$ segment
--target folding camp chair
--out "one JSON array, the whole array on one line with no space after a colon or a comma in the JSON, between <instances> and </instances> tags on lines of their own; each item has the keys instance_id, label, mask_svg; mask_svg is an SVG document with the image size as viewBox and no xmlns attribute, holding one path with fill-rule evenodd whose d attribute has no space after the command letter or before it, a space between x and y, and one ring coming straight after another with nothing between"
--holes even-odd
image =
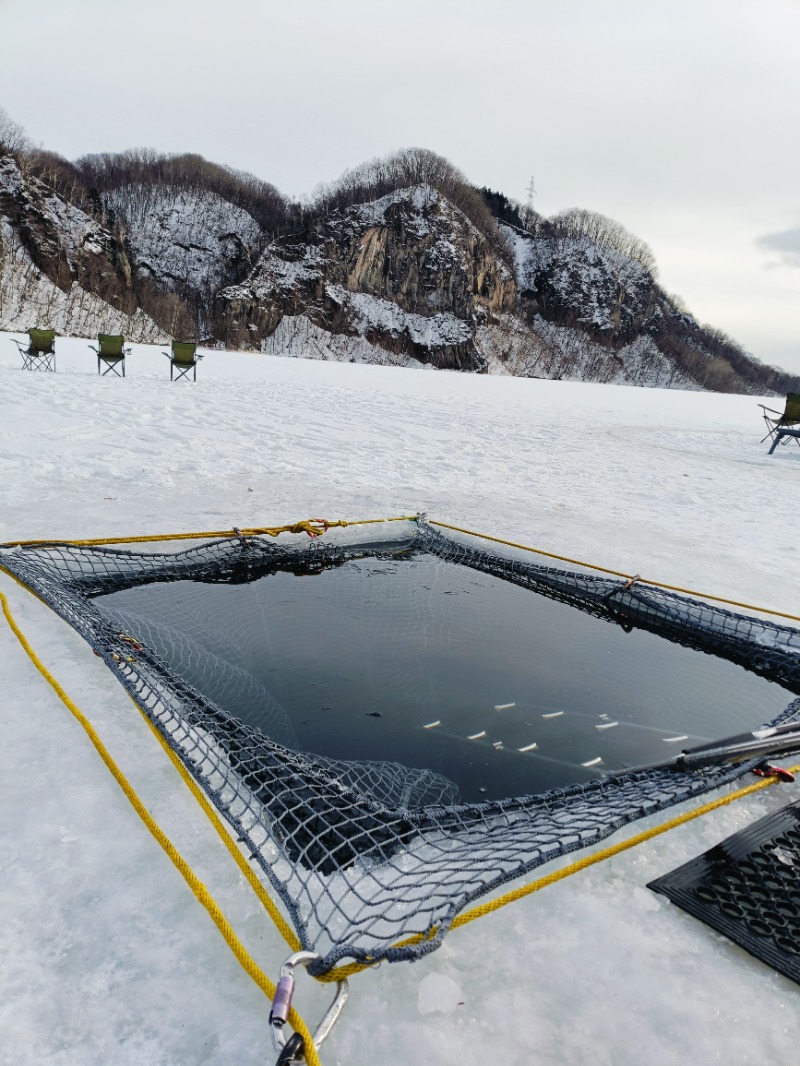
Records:
<instances>
[{"instance_id":1,"label":"folding camp chair","mask_svg":"<svg viewBox=\"0 0 800 1066\"><path fill-rule=\"evenodd\" d=\"M55 337L55 331L32 328L27 331L29 336L29 341L27 345L14 339L23 360L23 369L56 372L56 367L54 341Z\"/></svg>"},{"instance_id":2,"label":"folding camp chair","mask_svg":"<svg viewBox=\"0 0 800 1066\"><path fill-rule=\"evenodd\" d=\"M196 352L196 343L172 341L171 353L163 353L170 361L170 380L179 380L188 375L189 371L193 371L193 380L196 380L196 374L197 362L204 357ZM177 370L177 376L174 375Z\"/></svg>"},{"instance_id":3,"label":"folding camp chair","mask_svg":"<svg viewBox=\"0 0 800 1066\"><path fill-rule=\"evenodd\" d=\"M762 438L761 443L772 437L773 449L778 443L785 444L792 438L800 445L800 438L794 434L782 433L781 430L787 427L800 425L800 393L788 393L783 413L760 404L767 429L767 434ZM778 417L770 417L771 414Z\"/></svg>"},{"instance_id":4,"label":"folding camp chair","mask_svg":"<svg viewBox=\"0 0 800 1066\"><path fill-rule=\"evenodd\" d=\"M110 335L98 334L98 347L91 345L88 346L98 354L98 374L104 376L110 372L118 376L125 377L125 358L131 349L124 347L125 339L120 335Z\"/></svg>"}]
</instances>

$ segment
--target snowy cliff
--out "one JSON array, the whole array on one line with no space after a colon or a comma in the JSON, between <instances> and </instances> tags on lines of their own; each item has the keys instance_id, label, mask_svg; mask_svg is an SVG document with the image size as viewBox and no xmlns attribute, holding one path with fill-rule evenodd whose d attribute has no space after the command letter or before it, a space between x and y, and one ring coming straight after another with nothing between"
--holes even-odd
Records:
<instances>
[{"instance_id":1,"label":"snowy cliff","mask_svg":"<svg viewBox=\"0 0 800 1066\"><path fill-rule=\"evenodd\" d=\"M130 265L123 250L107 228L36 179L23 174L14 158L0 158L0 329L22 331L33 325L52 328L62 333L89 336L105 333L122 333L134 341L162 341L167 332L140 308L130 285Z\"/></svg>"},{"instance_id":2,"label":"snowy cliff","mask_svg":"<svg viewBox=\"0 0 800 1066\"><path fill-rule=\"evenodd\" d=\"M243 284L223 290L218 297L222 330L232 344L262 343L275 331L284 315L302 316L321 330L365 341L375 349L395 358L406 356L441 368L483 370L486 365L475 344L476 325L491 311L512 310L517 292L511 271L462 212L429 186L415 186L329 215L301 238L287 237L272 242L252 274Z\"/></svg>"},{"instance_id":3,"label":"snowy cliff","mask_svg":"<svg viewBox=\"0 0 800 1066\"><path fill-rule=\"evenodd\" d=\"M189 189L168 185L149 185L137 183L115 189L104 197L104 205L123 226L136 271L177 292L215 293L222 287L242 278L249 272L258 253L262 235L258 223L244 210L227 202L217 194L201 189Z\"/></svg>"},{"instance_id":4,"label":"snowy cliff","mask_svg":"<svg viewBox=\"0 0 800 1066\"><path fill-rule=\"evenodd\" d=\"M379 184L350 182L304 207L283 201L272 187L194 157L158 157L144 153L92 158L83 168L62 161L60 185L56 166L50 185L16 157L0 157L0 329L22 329L34 323L68 333L124 332L132 340L190 337L208 345L304 357L675 388L766 393L794 388L787 375L762 365L717 331L701 325L658 285L652 253L613 221L578 210L523 225L518 212L491 214L493 200L510 204L499 194L483 195L459 181L449 164L430 153L410 153L400 161L417 165L419 173L392 184L391 160L375 163Z\"/></svg>"}]
</instances>

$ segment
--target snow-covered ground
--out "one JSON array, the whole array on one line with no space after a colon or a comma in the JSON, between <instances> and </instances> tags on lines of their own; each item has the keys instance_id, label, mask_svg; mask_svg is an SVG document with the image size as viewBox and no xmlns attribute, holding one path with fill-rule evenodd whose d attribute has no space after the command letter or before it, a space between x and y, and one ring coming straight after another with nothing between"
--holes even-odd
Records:
<instances>
[{"instance_id":1,"label":"snow-covered ground","mask_svg":"<svg viewBox=\"0 0 800 1066\"><path fill-rule=\"evenodd\" d=\"M135 346L125 379L99 377L86 341L59 339L57 375L23 373L8 334L0 340L0 539L129 535L277 524L313 516L353 519L425 512L436 518L650 578L795 613L800 602L795 515L800 452L793 444L768 457L755 398L486 376L211 352L200 365L197 382L172 384L161 349ZM570 1063L615 1066L717 1062L733 1066L787 1058L800 1033L800 989L646 889L645 883L797 796L797 788L781 786L717 812L452 933L442 949L417 964L386 965L351 980L351 1000L321 1055L326 1064ZM27 1064L259 1064L272 1061L265 998L238 965L210 920L139 820L78 727L3 623L0 633L2 827L0 831L0 1063ZM95 726L150 810L208 887L264 971L275 977L288 950L117 682L74 632L2 573L0 586L36 652ZM330 993L300 976L295 1003L313 1026Z\"/></svg>"}]
</instances>

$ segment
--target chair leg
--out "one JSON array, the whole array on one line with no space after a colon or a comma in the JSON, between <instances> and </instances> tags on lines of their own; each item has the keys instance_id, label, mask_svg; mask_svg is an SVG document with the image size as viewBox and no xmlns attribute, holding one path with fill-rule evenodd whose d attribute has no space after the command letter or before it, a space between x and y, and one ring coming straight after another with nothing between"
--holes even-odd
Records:
<instances>
[{"instance_id":1,"label":"chair leg","mask_svg":"<svg viewBox=\"0 0 800 1066\"><path fill-rule=\"evenodd\" d=\"M767 428L767 432L760 442L761 444L769 438L775 439L777 431L777 426L764 415L764 421Z\"/></svg>"},{"instance_id":2,"label":"chair leg","mask_svg":"<svg viewBox=\"0 0 800 1066\"><path fill-rule=\"evenodd\" d=\"M98 356L98 373L100 374L101 362L105 363L106 369L102 371L101 376L105 376L112 372L115 376L125 377L125 359L108 361Z\"/></svg>"},{"instance_id":3,"label":"chair leg","mask_svg":"<svg viewBox=\"0 0 800 1066\"><path fill-rule=\"evenodd\" d=\"M22 351L23 366L22 370L45 372L56 372L55 356L55 352L47 353L33 353Z\"/></svg>"}]
</instances>

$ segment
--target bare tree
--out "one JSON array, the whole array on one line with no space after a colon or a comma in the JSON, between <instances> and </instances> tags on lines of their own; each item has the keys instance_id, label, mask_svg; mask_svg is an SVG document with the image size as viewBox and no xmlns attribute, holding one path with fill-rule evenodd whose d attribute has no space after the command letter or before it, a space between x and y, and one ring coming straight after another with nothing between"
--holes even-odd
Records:
<instances>
[{"instance_id":1,"label":"bare tree","mask_svg":"<svg viewBox=\"0 0 800 1066\"><path fill-rule=\"evenodd\" d=\"M548 220L553 236L574 238L585 236L597 243L619 252L623 255L642 264L652 276L656 276L657 268L654 255L648 245L625 229L621 224L601 214L582 209L573 208L559 214Z\"/></svg>"},{"instance_id":2,"label":"bare tree","mask_svg":"<svg viewBox=\"0 0 800 1066\"><path fill-rule=\"evenodd\" d=\"M14 121L5 109L0 108L0 154L21 155L32 149L33 145L23 127Z\"/></svg>"}]
</instances>

